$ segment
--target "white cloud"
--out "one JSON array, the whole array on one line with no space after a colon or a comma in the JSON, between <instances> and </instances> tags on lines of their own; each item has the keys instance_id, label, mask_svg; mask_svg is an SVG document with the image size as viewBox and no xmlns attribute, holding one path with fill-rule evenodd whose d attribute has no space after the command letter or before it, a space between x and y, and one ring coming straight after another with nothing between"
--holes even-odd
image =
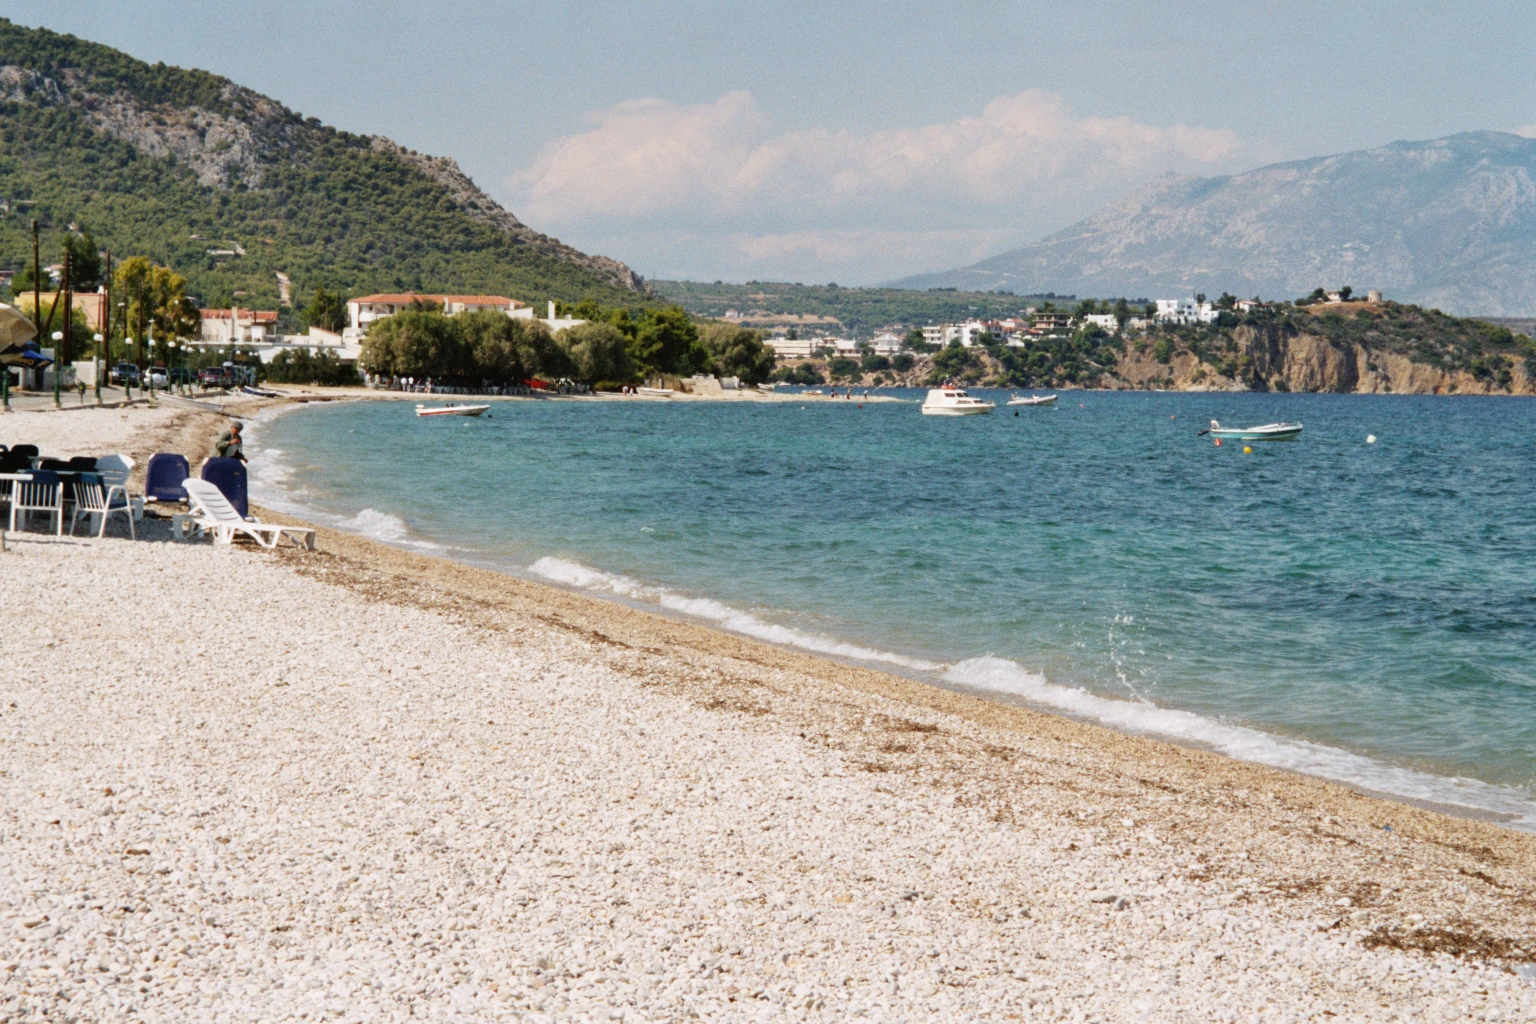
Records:
<instances>
[{"instance_id":1,"label":"white cloud","mask_svg":"<svg viewBox=\"0 0 1536 1024\"><path fill-rule=\"evenodd\" d=\"M1536 138L1536 124L1528 124L1513 129L1512 133L1528 138Z\"/></svg>"},{"instance_id":2,"label":"white cloud","mask_svg":"<svg viewBox=\"0 0 1536 1024\"><path fill-rule=\"evenodd\" d=\"M730 92L711 104L678 105L655 99L632 100L591 116L589 130L552 141L511 181L517 213L538 227L590 245L644 233L656 241L670 232L714 239L706 248L734 254L716 275L755 276L752 266L780 267L798 258L826 273L842 265L849 281L942 267L988 254L973 251L979 238L1005 248L1080 216L1165 169L1202 171L1233 154L1238 142L1230 131L1182 125L1156 128L1124 118L1077 117L1054 93L1030 90L990 101L979 114L939 123L867 134L822 129L773 132L747 92ZM636 259L609 244L604 250L620 258Z\"/></svg>"}]
</instances>

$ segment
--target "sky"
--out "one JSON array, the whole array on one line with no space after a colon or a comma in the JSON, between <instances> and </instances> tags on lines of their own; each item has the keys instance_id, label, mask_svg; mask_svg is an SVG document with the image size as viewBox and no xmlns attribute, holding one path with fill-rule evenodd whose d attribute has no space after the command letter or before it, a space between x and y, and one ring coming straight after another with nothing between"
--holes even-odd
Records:
<instances>
[{"instance_id":1,"label":"sky","mask_svg":"<svg viewBox=\"0 0 1536 1024\"><path fill-rule=\"evenodd\" d=\"M1217 175L1282 161L1473 130L1536 131L1536 7L1516 2L1174 2L754 2L509 3L483 0L134 1L0 2L3 17L105 43L141 58L214 71L341 129L386 135L414 150L453 157L482 188L533 227L584 250L622 259L648 278L870 283L967 264L1060 230L1163 173Z\"/></svg>"}]
</instances>

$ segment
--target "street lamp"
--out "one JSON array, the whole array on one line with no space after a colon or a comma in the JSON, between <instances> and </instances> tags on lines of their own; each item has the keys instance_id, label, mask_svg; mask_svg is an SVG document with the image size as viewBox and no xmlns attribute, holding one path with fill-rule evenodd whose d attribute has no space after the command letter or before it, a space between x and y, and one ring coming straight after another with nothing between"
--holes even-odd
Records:
<instances>
[{"instance_id":1,"label":"street lamp","mask_svg":"<svg viewBox=\"0 0 1536 1024\"><path fill-rule=\"evenodd\" d=\"M60 388L60 378L62 366L59 356L62 350L62 341L65 335L60 331L54 331L51 338L54 342L54 355L53 359L54 371L54 396L56 408L61 407Z\"/></svg>"},{"instance_id":2,"label":"street lamp","mask_svg":"<svg viewBox=\"0 0 1536 1024\"><path fill-rule=\"evenodd\" d=\"M98 406L102 403L101 387L102 383L101 379L105 366L105 358L103 348L104 337L102 333L95 333L92 338L95 344L97 361L95 377L95 396Z\"/></svg>"},{"instance_id":3,"label":"street lamp","mask_svg":"<svg viewBox=\"0 0 1536 1024\"><path fill-rule=\"evenodd\" d=\"M153 399L154 389L153 383L154 367L154 354L155 342L151 331L147 339L148 365L145 370L148 380L148 387L150 398Z\"/></svg>"}]
</instances>

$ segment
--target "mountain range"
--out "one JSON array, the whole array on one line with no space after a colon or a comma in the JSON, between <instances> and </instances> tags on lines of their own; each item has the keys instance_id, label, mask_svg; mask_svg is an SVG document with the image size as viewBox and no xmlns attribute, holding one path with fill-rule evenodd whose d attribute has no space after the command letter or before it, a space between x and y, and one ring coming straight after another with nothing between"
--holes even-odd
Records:
<instances>
[{"instance_id":1,"label":"mountain range","mask_svg":"<svg viewBox=\"0 0 1536 1024\"><path fill-rule=\"evenodd\" d=\"M1182 297L1198 292L1281 299L1306 295L1317 287L1380 290L1390 298L1462 315L1529 316L1536 314L1536 140L1502 132L1480 131L1268 166L1240 174L1206 178L1168 174L1082 221L1041 240L963 268L891 282L894 287L1074 293L1081 296Z\"/></svg>"},{"instance_id":2,"label":"mountain range","mask_svg":"<svg viewBox=\"0 0 1536 1024\"><path fill-rule=\"evenodd\" d=\"M41 222L43 262L57 258L65 232L80 227L117 255L146 255L186 275L193 292L210 305L227 305L232 297L257 308L278 308L283 280L297 299L319 286L346 291L405 291L502 294L535 303L550 299L630 304L650 298L640 277L619 261L582 253L525 225L475 185L451 159L415 153L386 138L342 132L216 74L139 61L116 49L0 19L0 267L20 268L31 260L30 220Z\"/></svg>"}]
</instances>

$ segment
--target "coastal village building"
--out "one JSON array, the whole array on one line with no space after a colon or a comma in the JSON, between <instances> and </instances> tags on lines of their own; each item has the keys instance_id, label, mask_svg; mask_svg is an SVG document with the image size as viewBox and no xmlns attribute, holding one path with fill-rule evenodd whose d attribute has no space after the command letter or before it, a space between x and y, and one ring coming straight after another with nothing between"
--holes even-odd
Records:
<instances>
[{"instance_id":1,"label":"coastal village building","mask_svg":"<svg viewBox=\"0 0 1536 1024\"><path fill-rule=\"evenodd\" d=\"M103 291L72 294L72 307L84 314L88 328L94 331L100 330L106 318L107 306L107 297ZM55 302L60 301L60 293L56 291L42 291L39 296L42 318L46 319ZM33 294L30 290L25 290L15 296L14 303L19 307L24 306L27 311L31 311ZM55 317L62 322L62 311Z\"/></svg>"},{"instance_id":2,"label":"coastal village building","mask_svg":"<svg viewBox=\"0 0 1536 1024\"><path fill-rule=\"evenodd\" d=\"M1110 334L1118 334L1120 327L1119 322L1114 314L1087 314L1084 319L1087 323L1100 328Z\"/></svg>"},{"instance_id":3,"label":"coastal village building","mask_svg":"<svg viewBox=\"0 0 1536 1024\"><path fill-rule=\"evenodd\" d=\"M200 311L201 321L200 337L193 343L208 346L227 346L231 344L242 346L263 346L277 341L278 312L235 309L205 309Z\"/></svg>"},{"instance_id":4,"label":"coastal village building","mask_svg":"<svg viewBox=\"0 0 1536 1024\"><path fill-rule=\"evenodd\" d=\"M409 310L413 303L440 305L445 316L466 312L494 311L516 318L532 318L533 310L530 305L502 296L429 294L423 293L370 294L349 300L347 305L350 328L363 332L376 320Z\"/></svg>"},{"instance_id":5,"label":"coastal village building","mask_svg":"<svg viewBox=\"0 0 1536 1024\"><path fill-rule=\"evenodd\" d=\"M1214 323L1220 313L1210 301L1197 303L1192 300L1176 299L1158 299L1156 303L1156 318L1158 322L1177 324L1207 324Z\"/></svg>"},{"instance_id":6,"label":"coastal village building","mask_svg":"<svg viewBox=\"0 0 1536 1024\"><path fill-rule=\"evenodd\" d=\"M893 356L901 350L902 344L902 338L897 334L890 332L883 332L876 335L870 346L874 355L888 357Z\"/></svg>"}]
</instances>

